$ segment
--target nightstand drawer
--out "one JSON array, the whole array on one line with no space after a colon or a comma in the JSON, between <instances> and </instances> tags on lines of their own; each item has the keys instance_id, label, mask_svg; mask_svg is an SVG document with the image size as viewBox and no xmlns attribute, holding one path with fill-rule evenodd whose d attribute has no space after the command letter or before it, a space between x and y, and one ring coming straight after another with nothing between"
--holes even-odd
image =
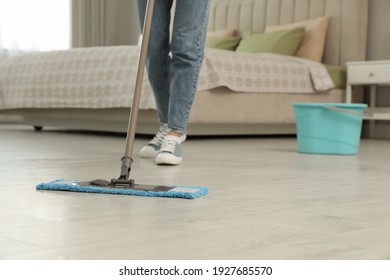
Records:
<instances>
[{"instance_id":1,"label":"nightstand drawer","mask_svg":"<svg viewBox=\"0 0 390 280\"><path fill-rule=\"evenodd\" d=\"M376 83L389 84L390 82L390 64L380 65L381 64L372 65L366 64L368 65L356 65L348 67L347 78L349 84L378 84Z\"/></svg>"}]
</instances>

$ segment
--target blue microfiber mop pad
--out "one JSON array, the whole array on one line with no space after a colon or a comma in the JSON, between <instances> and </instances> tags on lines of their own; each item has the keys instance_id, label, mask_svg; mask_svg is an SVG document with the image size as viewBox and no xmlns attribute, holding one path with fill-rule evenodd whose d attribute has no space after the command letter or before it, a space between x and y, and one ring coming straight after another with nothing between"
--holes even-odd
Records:
<instances>
[{"instance_id":1,"label":"blue microfiber mop pad","mask_svg":"<svg viewBox=\"0 0 390 280\"><path fill-rule=\"evenodd\" d=\"M162 197L177 198L194 199L208 194L208 188L200 186L177 186L168 191L146 191L134 189L116 188L111 188L95 186L92 185L88 186L80 186L73 183L80 182L77 180L66 180L61 179L45 183L41 183L36 186L36 190L44 190L67 191L93 193L117 194L122 195L146 196L151 197Z\"/></svg>"}]
</instances>

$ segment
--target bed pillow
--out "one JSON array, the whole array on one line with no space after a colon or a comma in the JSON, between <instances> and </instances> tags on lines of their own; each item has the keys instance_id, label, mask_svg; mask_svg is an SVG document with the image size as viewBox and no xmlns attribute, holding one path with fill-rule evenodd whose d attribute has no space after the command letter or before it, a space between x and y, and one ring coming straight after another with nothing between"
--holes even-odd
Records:
<instances>
[{"instance_id":1,"label":"bed pillow","mask_svg":"<svg viewBox=\"0 0 390 280\"><path fill-rule=\"evenodd\" d=\"M347 88L346 87L347 81L347 71L346 66L343 66L327 65L326 64L324 65L326 69L336 88L343 89Z\"/></svg>"},{"instance_id":2,"label":"bed pillow","mask_svg":"<svg viewBox=\"0 0 390 280\"><path fill-rule=\"evenodd\" d=\"M237 47L241 39L240 37L214 37L208 36L206 39L205 47L208 48L218 49L229 50L234 51Z\"/></svg>"},{"instance_id":3,"label":"bed pillow","mask_svg":"<svg viewBox=\"0 0 390 280\"><path fill-rule=\"evenodd\" d=\"M322 62L327 32L330 18L326 16L318 18L284 25L267 26L265 30L266 33L273 32L281 30L292 29L299 27L305 27L305 32L301 44L298 49L295 55L299 57L311 60L318 62Z\"/></svg>"},{"instance_id":4,"label":"bed pillow","mask_svg":"<svg viewBox=\"0 0 390 280\"><path fill-rule=\"evenodd\" d=\"M207 33L207 37L235 37L236 35L236 30L232 29L222 29L224 30L208 31Z\"/></svg>"},{"instance_id":5,"label":"bed pillow","mask_svg":"<svg viewBox=\"0 0 390 280\"><path fill-rule=\"evenodd\" d=\"M238 52L265 53L272 53L293 56L298 48L303 37L305 30L303 27L297 27L299 28L290 29L267 33L254 33L250 31L244 32L243 37L238 46L236 50Z\"/></svg>"}]
</instances>

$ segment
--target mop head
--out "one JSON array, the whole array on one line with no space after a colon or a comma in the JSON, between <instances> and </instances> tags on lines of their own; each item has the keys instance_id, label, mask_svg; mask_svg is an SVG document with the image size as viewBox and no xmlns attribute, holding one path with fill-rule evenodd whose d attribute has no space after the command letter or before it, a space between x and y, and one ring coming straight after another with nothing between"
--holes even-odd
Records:
<instances>
[{"instance_id":1,"label":"mop head","mask_svg":"<svg viewBox=\"0 0 390 280\"><path fill-rule=\"evenodd\" d=\"M145 190L134 188L122 188L106 187L91 185L82 185L84 186L77 185L78 180L66 180L61 179L45 183L41 183L36 186L37 190L69 191L77 192L94 193L114 194L123 195L143 196L154 197L161 197L178 198L193 199L198 198L207 194L208 192L208 188L199 186L173 186L171 187L163 186L164 190L163 191Z\"/></svg>"}]
</instances>

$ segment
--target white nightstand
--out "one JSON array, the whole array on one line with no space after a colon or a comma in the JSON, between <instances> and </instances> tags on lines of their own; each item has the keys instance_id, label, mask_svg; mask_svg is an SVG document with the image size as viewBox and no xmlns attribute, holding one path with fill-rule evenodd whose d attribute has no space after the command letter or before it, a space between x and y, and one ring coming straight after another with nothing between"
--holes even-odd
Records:
<instances>
[{"instance_id":1,"label":"white nightstand","mask_svg":"<svg viewBox=\"0 0 390 280\"><path fill-rule=\"evenodd\" d=\"M378 85L390 85L390 61L364 61L360 62L347 62L347 82L346 103L352 103L352 86L359 86L370 85L370 99L369 106L367 111L373 114L372 118L370 118L369 129L369 136L372 137L374 136L374 130L375 120L390 120L390 108L384 107L376 108L376 89Z\"/></svg>"}]
</instances>

